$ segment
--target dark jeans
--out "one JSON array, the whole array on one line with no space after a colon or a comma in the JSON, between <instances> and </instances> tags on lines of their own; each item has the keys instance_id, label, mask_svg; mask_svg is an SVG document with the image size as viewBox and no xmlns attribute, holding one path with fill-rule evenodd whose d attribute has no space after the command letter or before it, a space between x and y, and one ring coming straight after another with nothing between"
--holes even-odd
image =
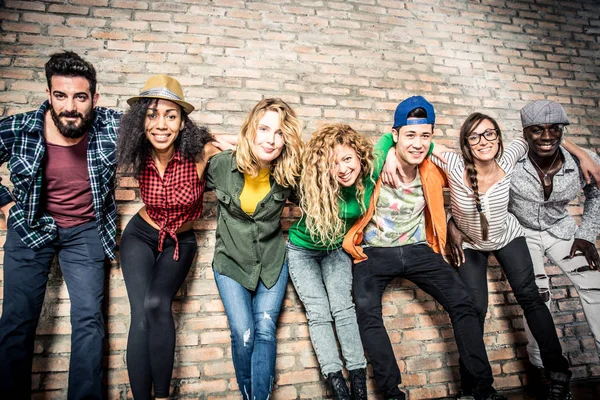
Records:
<instances>
[{"instance_id":1,"label":"dark jeans","mask_svg":"<svg viewBox=\"0 0 600 400\"><path fill-rule=\"evenodd\" d=\"M398 386L401 382L401 376L390 340L385 328L382 317L382 297L387 284L396 277L403 277L410 280L441 304L450 316L459 353L469 371L476 379L475 391L479 398L487 395L492 389L493 377L486 353L479 321L474 308L472 299L465 286L451 266L445 262L442 256L436 253L428 245L419 244L388 248L366 248L365 253L369 259L355 266L353 285L358 320L362 341L372 365L375 379L385 397L403 396Z\"/></svg>"},{"instance_id":2,"label":"dark jeans","mask_svg":"<svg viewBox=\"0 0 600 400\"><path fill-rule=\"evenodd\" d=\"M473 297L481 329L483 329L488 303L487 268L489 253L494 254L505 274L517 301L523 310L526 319L536 340L539 344L543 363L547 370L554 372L566 372L569 368L568 361L562 354L562 350L551 314L539 294L539 290L536 284L532 261L526 241L524 237L518 237L501 249L490 252L485 252L469 249L464 250L466 262L459 269L459 275L465 283ZM468 391L470 383L468 375L463 373L463 390ZM461 360L461 371L465 368Z\"/></svg>"},{"instance_id":3,"label":"dark jeans","mask_svg":"<svg viewBox=\"0 0 600 400\"><path fill-rule=\"evenodd\" d=\"M39 249L34 250L23 244L17 233L9 226L4 247L4 289L3 312L0 321L0 399L30 399L32 364L35 334L43 302L51 264L56 254L67 286L71 303L71 351L69 375L68 400L101 399L102 363L102 350L104 331L102 308L105 273L104 268L105 256L95 222L91 222L72 228L58 228L58 235L55 240Z\"/></svg>"},{"instance_id":4,"label":"dark jeans","mask_svg":"<svg viewBox=\"0 0 600 400\"><path fill-rule=\"evenodd\" d=\"M172 301L187 276L197 250L197 241L192 230L177 234L179 245L179 260L173 260L175 241L169 237L165 240L162 253L158 251L158 231L136 214L127 225L123 233L120 244L120 261L131 309L131 322L127 345L127 366L133 395L136 400L151 400L153 385L155 397L169 397L176 340L175 326L172 313Z\"/></svg>"}]
</instances>

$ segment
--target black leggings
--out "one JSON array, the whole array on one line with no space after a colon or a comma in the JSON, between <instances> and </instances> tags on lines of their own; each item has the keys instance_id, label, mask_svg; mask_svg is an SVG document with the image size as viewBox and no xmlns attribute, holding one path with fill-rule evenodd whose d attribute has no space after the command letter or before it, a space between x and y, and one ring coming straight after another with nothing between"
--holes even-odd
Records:
<instances>
[{"instance_id":1,"label":"black leggings","mask_svg":"<svg viewBox=\"0 0 600 400\"><path fill-rule=\"evenodd\" d=\"M164 243L163 252L158 252L158 231L136 214L128 224L122 235L120 246L120 260L131 309L131 322L127 346L127 367L133 395L136 400L150 400L153 383L155 397L168 397L173 366L175 343L175 329L171 307L173 299L189 271L197 249L197 244L194 233L190 230L177 235L179 244L179 260L175 261L173 257L175 246L174 240L168 237Z\"/></svg>"}]
</instances>

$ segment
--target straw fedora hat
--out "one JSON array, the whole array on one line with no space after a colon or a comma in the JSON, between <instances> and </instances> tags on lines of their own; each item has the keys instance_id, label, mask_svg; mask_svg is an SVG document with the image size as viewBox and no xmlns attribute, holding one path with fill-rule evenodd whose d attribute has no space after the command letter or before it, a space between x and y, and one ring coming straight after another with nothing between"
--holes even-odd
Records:
<instances>
[{"instance_id":1,"label":"straw fedora hat","mask_svg":"<svg viewBox=\"0 0 600 400\"><path fill-rule=\"evenodd\" d=\"M148 80L147 80L139 95L130 98L126 101L130 106L140 99L145 98L151 98L168 100L178 104L182 107L186 114L191 113L195 109L193 105L185 101L182 88L179 82L175 79L169 76L162 74L151 76Z\"/></svg>"}]
</instances>

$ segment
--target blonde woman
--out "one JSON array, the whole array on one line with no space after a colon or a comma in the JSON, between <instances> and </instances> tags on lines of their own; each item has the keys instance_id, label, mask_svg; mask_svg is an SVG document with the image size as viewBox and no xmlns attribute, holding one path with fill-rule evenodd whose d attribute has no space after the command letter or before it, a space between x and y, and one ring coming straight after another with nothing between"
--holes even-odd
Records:
<instances>
[{"instance_id":1,"label":"blonde woman","mask_svg":"<svg viewBox=\"0 0 600 400\"><path fill-rule=\"evenodd\" d=\"M282 210L300 175L299 163L302 149L301 124L293 110L282 99L264 99L255 106L244 122L237 140L238 146L236 151L224 151L211 159L207 172L207 187L215 189L218 200L218 213L215 250L213 265L215 279L231 329L232 355L238 385L244 400L266 400L270 395L274 379L276 348L276 324L286 288L288 273L284 260L286 251L280 221Z\"/></svg>"},{"instance_id":2,"label":"blonde woman","mask_svg":"<svg viewBox=\"0 0 600 400\"><path fill-rule=\"evenodd\" d=\"M344 236L355 221L366 209L377 178L375 171L380 171L387 152L393 145L391 135L383 136L374 152L371 141L347 125L333 124L323 126L315 132L306 146L302 162L303 168L298 189L303 216L289 229L288 258L290 276L298 294L305 307L309 325L310 336L324 377L328 380L334 399L366 399L366 364L351 294L352 280L351 260L341 247ZM343 366L334 335L333 320L350 377L350 394L342 373Z\"/></svg>"}]
</instances>

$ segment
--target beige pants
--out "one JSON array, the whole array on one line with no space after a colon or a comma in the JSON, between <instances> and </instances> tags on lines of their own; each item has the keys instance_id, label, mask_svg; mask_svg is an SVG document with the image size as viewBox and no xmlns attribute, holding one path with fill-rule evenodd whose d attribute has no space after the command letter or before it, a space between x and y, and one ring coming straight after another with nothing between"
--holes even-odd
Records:
<instances>
[{"instance_id":1,"label":"beige pants","mask_svg":"<svg viewBox=\"0 0 600 400\"><path fill-rule=\"evenodd\" d=\"M546 256L563 271L573 284L579 295L588 324L594 337L597 349L600 355L600 271L590 270L581 272L577 269L588 265L586 259L582 256L577 256L572 259L564 258L569 256L573 240L563 240L555 237L547 232L524 228L527 242L533 262L537 285L549 308L550 308L550 281L545 271L544 264L544 256ZM532 335L526 321L523 317L525 330L528 338L527 349L531 363L538 367L543 367L539 347Z\"/></svg>"}]
</instances>

